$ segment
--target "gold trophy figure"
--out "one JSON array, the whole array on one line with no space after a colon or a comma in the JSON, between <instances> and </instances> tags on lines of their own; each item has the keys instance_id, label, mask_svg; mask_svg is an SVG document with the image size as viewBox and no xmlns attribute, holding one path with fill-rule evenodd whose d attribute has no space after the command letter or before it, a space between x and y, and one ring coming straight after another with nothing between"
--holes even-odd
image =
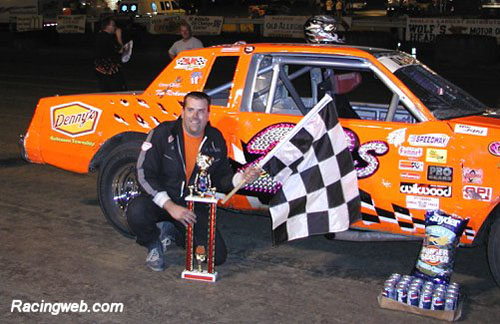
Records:
<instances>
[{"instance_id":1,"label":"gold trophy figure","mask_svg":"<svg viewBox=\"0 0 500 324\"><path fill-rule=\"evenodd\" d=\"M188 187L190 192L186 199L188 205L188 209L192 211L195 203L204 203L210 205L208 228L208 251L201 245L196 247L195 255L198 265L197 269L194 268L193 261L193 225L188 225L186 232L186 262L185 269L181 275L182 278L202 281L215 282L217 278L217 273L215 270L215 232L216 210L217 199L215 197L216 188L211 187L211 180L207 170L211 165L214 158L202 154L198 154L196 161L199 170L196 175L194 185ZM207 269L203 271L202 263L207 261Z\"/></svg>"}]
</instances>

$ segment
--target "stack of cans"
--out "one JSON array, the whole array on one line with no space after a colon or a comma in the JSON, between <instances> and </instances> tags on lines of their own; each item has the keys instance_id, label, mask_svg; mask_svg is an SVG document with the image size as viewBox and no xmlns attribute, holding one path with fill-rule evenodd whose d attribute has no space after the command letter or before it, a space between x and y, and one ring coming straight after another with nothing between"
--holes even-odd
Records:
<instances>
[{"instance_id":1,"label":"stack of cans","mask_svg":"<svg viewBox=\"0 0 500 324\"><path fill-rule=\"evenodd\" d=\"M459 285L456 283L450 283L449 285L441 284L435 284L431 281L424 281L423 279L407 275L401 276L400 274L394 273L385 281L382 295L386 297L408 305L424 309L439 310L455 310L458 304L459 292Z\"/></svg>"}]
</instances>

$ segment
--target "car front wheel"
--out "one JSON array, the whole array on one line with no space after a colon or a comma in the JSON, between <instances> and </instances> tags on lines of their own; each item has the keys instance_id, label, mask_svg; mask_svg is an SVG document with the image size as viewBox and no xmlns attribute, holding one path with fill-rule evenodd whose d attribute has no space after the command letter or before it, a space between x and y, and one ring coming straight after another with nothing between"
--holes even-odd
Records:
<instances>
[{"instance_id":1,"label":"car front wheel","mask_svg":"<svg viewBox=\"0 0 500 324\"><path fill-rule=\"evenodd\" d=\"M132 199L140 194L136 173L136 162L139 154L140 146L140 142L131 142L120 145L111 152L100 169L98 177L97 186L98 195L100 206L106 218L117 231L126 237L133 238L134 234L129 228L125 213L127 205Z\"/></svg>"}]
</instances>

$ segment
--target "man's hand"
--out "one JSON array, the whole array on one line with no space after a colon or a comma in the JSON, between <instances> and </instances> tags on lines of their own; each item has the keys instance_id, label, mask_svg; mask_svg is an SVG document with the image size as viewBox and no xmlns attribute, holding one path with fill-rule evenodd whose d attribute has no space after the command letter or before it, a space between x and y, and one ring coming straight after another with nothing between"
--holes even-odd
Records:
<instances>
[{"instance_id":1,"label":"man's hand","mask_svg":"<svg viewBox=\"0 0 500 324\"><path fill-rule=\"evenodd\" d=\"M251 166L244 170L243 174L243 178L247 184L253 182L259 178L262 172L260 168L256 166Z\"/></svg>"},{"instance_id":2,"label":"man's hand","mask_svg":"<svg viewBox=\"0 0 500 324\"><path fill-rule=\"evenodd\" d=\"M164 209L176 220L180 222L185 226L186 226L187 228L188 224L192 224L196 223L196 216L193 212L182 206L175 204L173 201L169 200L164 204L163 209Z\"/></svg>"}]
</instances>

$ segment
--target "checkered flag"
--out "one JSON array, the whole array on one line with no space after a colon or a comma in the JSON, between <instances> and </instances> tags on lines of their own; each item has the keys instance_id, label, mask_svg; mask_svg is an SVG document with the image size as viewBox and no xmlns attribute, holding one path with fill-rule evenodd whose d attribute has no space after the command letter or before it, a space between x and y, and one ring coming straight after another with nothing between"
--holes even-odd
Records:
<instances>
[{"instance_id":1,"label":"checkered flag","mask_svg":"<svg viewBox=\"0 0 500 324\"><path fill-rule=\"evenodd\" d=\"M275 244L316 234L345 231L351 223L361 218L360 209L360 201L356 174L351 155L348 149L344 132L339 122L333 103L327 104L333 100L328 94L293 128L259 164L266 171L277 181L281 183L282 187L270 202L270 209L273 225L273 239Z\"/></svg>"}]
</instances>

